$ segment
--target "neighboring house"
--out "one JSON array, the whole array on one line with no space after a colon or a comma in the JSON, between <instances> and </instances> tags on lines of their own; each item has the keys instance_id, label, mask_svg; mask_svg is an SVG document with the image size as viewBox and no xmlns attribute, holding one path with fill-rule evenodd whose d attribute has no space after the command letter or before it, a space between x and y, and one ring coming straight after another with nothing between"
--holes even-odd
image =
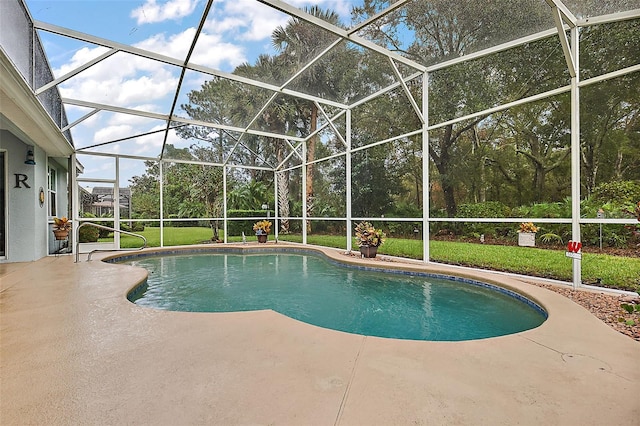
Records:
<instances>
[{"instance_id":1,"label":"neighboring house","mask_svg":"<svg viewBox=\"0 0 640 426\"><path fill-rule=\"evenodd\" d=\"M61 131L68 123L57 88L49 89L36 96L35 91L54 79L39 39L33 30L32 21L22 2L18 0L1 0L0 5L0 263L33 261L65 248L69 241L56 241L51 230L53 217L69 216L69 173L72 155L74 151L70 133Z\"/></svg>"},{"instance_id":2,"label":"neighboring house","mask_svg":"<svg viewBox=\"0 0 640 426\"><path fill-rule=\"evenodd\" d=\"M86 213L90 213L97 217L114 217L114 191L113 187L92 187L80 188L80 196L81 202L80 211ZM119 188L119 197L120 217L127 218L131 217L131 192L130 188Z\"/></svg>"}]
</instances>

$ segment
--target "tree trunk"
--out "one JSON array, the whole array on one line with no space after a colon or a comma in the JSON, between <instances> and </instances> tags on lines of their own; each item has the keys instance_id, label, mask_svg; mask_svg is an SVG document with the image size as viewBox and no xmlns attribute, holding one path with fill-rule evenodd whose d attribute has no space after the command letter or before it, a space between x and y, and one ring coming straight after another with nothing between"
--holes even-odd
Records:
<instances>
[{"instance_id":1,"label":"tree trunk","mask_svg":"<svg viewBox=\"0 0 640 426\"><path fill-rule=\"evenodd\" d=\"M534 202L544 202L544 186L546 177L546 173L544 167L541 167L537 162L534 166L534 180L533 184L535 192L535 197Z\"/></svg>"},{"instance_id":2,"label":"tree trunk","mask_svg":"<svg viewBox=\"0 0 640 426\"><path fill-rule=\"evenodd\" d=\"M453 137L453 125L447 125L445 131L440 143L439 156L435 159L432 153L432 158L440 175L440 180L443 196L448 217L454 217L457 211L457 206L455 201L454 192L455 188L453 183L452 174L452 167L450 154L449 150L455 140Z\"/></svg>"},{"instance_id":3,"label":"tree trunk","mask_svg":"<svg viewBox=\"0 0 640 426\"><path fill-rule=\"evenodd\" d=\"M315 148L317 137L315 134L307 143L307 163L308 161L306 172L306 200L307 204L306 211L307 217L312 217L314 205L313 184L313 171L314 167L313 162L315 158ZM314 103L311 108L310 125L310 131L313 135L317 128L317 108ZM311 220L306 220L307 232L311 232Z\"/></svg>"},{"instance_id":4,"label":"tree trunk","mask_svg":"<svg viewBox=\"0 0 640 426\"><path fill-rule=\"evenodd\" d=\"M290 229L290 223L287 217L290 216L289 201L289 171L284 172L280 171L277 172L278 176L278 196L279 216L284 217L280 221L280 233L289 233Z\"/></svg>"},{"instance_id":5,"label":"tree trunk","mask_svg":"<svg viewBox=\"0 0 640 426\"><path fill-rule=\"evenodd\" d=\"M277 171L277 178L278 200L277 200L279 211L279 216L286 218L280 220L280 233L289 233L290 227L290 223L287 217L290 216L289 201L289 170L285 171ZM278 139L274 139L274 143L276 148L276 157L279 166L284 160L285 145L283 141Z\"/></svg>"}]
</instances>

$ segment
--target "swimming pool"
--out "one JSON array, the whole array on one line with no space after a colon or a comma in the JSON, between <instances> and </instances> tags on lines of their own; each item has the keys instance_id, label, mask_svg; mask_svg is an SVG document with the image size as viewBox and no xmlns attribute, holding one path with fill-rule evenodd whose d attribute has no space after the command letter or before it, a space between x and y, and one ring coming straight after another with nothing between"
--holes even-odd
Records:
<instances>
[{"instance_id":1,"label":"swimming pool","mask_svg":"<svg viewBox=\"0 0 640 426\"><path fill-rule=\"evenodd\" d=\"M129 293L129 300L141 306L174 311L229 312L271 309L289 317L317 326L364 335L414 340L453 341L478 339L515 333L537 327L547 318L544 310L533 302L509 290L472 280L417 273L388 273L381 269L365 270L340 265L315 254L278 252L265 254L195 253L175 255L131 257L125 262L149 270L147 282Z\"/></svg>"}]
</instances>

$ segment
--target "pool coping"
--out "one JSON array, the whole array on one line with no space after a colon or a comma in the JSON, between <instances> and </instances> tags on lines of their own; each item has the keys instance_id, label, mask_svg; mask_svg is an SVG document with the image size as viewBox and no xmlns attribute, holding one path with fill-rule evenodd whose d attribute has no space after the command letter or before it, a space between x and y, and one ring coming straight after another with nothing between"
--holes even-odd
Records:
<instances>
[{"instance_id":1,"label":"pool coping","mask_svg":"<svg viewBox=\"0 0 640 426\"><path fill-rule=\"evenodd\" d=\"M146 278L145 272L130 266L94 261L75 264L69 255L29 263L0 265L1 349L0 424L60 424L79 423L102 424L341 424L594 424L634 423L640 414L638 403L640 343L621 335L573 302L553 292L512 277L433 264L402 264L401 270L444 273L494 283L531 297L548 311L548 318L540 327L508 336L460 342L413 341L359 336L312 326L270 311L212 314L157 311L132 305L125 297L128 291ZM365 267L400 263L359 259L335 249L321 249L328 256Z\"/></svg>"}]
</instances>

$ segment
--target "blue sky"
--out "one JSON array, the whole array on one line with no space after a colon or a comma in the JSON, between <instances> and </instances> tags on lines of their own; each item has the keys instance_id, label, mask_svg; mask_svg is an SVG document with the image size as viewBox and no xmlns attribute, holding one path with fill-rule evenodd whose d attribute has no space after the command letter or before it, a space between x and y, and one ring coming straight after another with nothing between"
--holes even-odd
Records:
<instances>
[{"instance_id":1,"label":"blue sky","mask_svg":"<svg viewBox=\"0 0 640 426\"><path fill-rule=\"evenodd\" d=\"M181 59L185 57L206 4L205 0L25 0L33 19ZM67 98L100 102L121 107L168 114L180 73L179 68L123 53L117 53L111 57L59 85L61 95ZM190 62L229 72L243 62L253 63L260 53L274 53L270 43L271 32L279 25L285 25L289 17L254 0L215 0ZM79 148L90 146L136 134L162 129L166 123L157 120L102 111L86 119L72 129L75 146ZM82 65L107 50L102 47L41 31L40 36L55 76L60 76ZM130 155L155 157L159 154L163 137L155 135L142 137L96 149ZM354 0L333 0L315 1L289 0L290 5L300 8L314 4L337 11L348 24L351 10ZM87 176L101 178L113 172L112 162L81 157ZM188 91L199 88L207 76L192 72L185 76L179 103L185 103ZM70 123L86 115L91 109L69 105L66 110ZM168 142L180 146L189 145L174 135L170 135ZM121 181L140 172L121 170Z\"/></svg>"}]
</instances>

